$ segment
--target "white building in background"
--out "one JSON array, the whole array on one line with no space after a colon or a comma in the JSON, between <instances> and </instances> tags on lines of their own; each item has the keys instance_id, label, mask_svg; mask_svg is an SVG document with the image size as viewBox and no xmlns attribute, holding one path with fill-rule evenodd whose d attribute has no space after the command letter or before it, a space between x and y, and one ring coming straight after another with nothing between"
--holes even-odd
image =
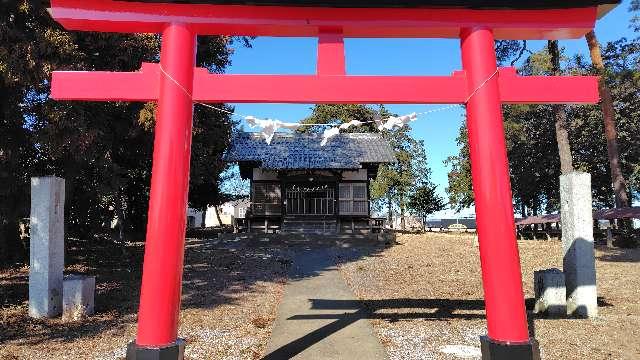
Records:
<instances>
[{"instance_id":1,"label":"white building in background","mask_svg":"<svg viewBox=\"0 0 640 360\"><path fill-rule=\"evenodd\" d=\"M220 220L222 221L222 225L233 225L233 220L236 218L245 218L245 215L250 205L250 200L247 198L236 200L225 203L219 207ZM187 214L187 227L189 228L202 227L202 212L188 207ZM211 206L206 210L204 227L216 227L220 226L216 215L215 208Z\"/></svg>"},{"instance_id":2,"label":"white building in background","mask_svg":"<svg viewBox=\"0 0 640 360\"><path fill-rule=\"evenodd\" d=\"M405 225L405 230L417 230L423 228L422 220L420 217L412 215L407 215L404 217ZM402 217L398 216L393 216L393 229L401 229Z\"/></svg>"}]
</instances>

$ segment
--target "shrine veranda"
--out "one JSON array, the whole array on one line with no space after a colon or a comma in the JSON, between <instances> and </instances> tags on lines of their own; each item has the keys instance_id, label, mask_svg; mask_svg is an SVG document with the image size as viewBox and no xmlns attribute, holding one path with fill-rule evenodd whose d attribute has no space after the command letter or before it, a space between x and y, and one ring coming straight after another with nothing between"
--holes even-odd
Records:
<instances>
[{"instance_id":1,"label":"shrine veranda","mask_svg":"<svg viewBox=\"0 0 640 360\"><path fill-rule=\"evenodd\" d=\"M156 122L149 213L138 318L138 333L127 354L127 359L182 359L184 342L177 338L182 279L193 103L333 103L466 104L467 121L487 323L487 336L482 338L483 359L539 359L538 343L529 336L523 295L501 109L502 103L598 103L598 77L550 76L518 76L514 68L497 68L494 41L498 39L561 39L581 37L594 28L596 22L620 1L530 1L526 2L486 1L417 0L339 1L335 0L285 1L169 1L51 0L51 16L68 30L162 34L160 64L141 63L140 71L127 73L56 71L52 76L51 97L60 100L113 101L156 101L158 106ZM195 65L196 39L200 35L318 37L317 71L316 75L239 75L211 74ZM460 42L463 69L447 76L349 76L345 70L344 38L458 38Z\"/></svg>"}]
</instances>

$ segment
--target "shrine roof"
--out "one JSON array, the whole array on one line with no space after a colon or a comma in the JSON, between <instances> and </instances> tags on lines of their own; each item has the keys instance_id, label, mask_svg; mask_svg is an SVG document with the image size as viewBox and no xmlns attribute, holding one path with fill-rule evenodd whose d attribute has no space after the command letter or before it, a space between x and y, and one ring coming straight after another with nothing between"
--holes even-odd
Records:
<instances>
[{"instance_id":1,"label":"shrine roof","mask_svg":"<svg viewBox=\"0 0 640 360\"><path fill-rule=\"evenodd\" d=\"M246 1L238 0L142 0L142 2L177 3L209 4L222 5L226 4L235 5L262 5L285 6L306 6L329 7L380 8L386 7L423 8L456 8L479 9L510 9L519 10L542 9L555 9L578 8L620 4L620 0L539 0L517 1L495 0L279 0L250 0Z\"/></svg>"},{"instance_id":2,"label":"shrine roof","mask_svg":"<svg viewBox=\"0 0 640 360\"><path fill-rule=\"evenodd\" d=\"M254 162L259 163L261 168L273 170L322 169L358 169L363 168L363 164L375 164L396 162L395 157L389 145L380 134L372 133L352 133L340 134L329 139L325 146L321 146L322 134L276 133L273 138L271 144L267 144L261 134L255 133L241 132L233 138L230 147L224 155L224 160L230 162Z\"/></svg>"}]
</instances>

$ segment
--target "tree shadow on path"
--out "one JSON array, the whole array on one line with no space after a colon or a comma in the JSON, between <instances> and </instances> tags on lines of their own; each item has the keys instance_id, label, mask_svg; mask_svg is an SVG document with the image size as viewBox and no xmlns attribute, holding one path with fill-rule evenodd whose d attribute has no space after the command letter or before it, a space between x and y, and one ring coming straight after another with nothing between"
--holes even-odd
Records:
<instances>
[{"instance_id":1,"label":"tree shadow on path","mask_svg":"<svg viewBox=\"0 0 640 360\"><path fill-rule=\"evenodd\" d=\"M109 241L66 239L65 273L76 272L96 276L95 315L81 321L65 322L59 318L49 319L34 319L28 316L28 268L4 270L0 275L0 289L2 304L0 311L0 344L13 341L26 345L36 345L54 341L70 341L93 337L108 331L122 333L130 331L135 323L139 300L144 244L139 242L116 245ZM186 243L183 278L182 309L212 309L224 304L237 304L239 294L256 291L256 284L262 282L285 282L292 258L296 253L321 246L307 241L262 241L258 238L248 238L239 236L230 240L210 239L187 239ZM342 251L344 255L341 261L353 261L363 256L374 255L382 251L386 246L353 246ZM317 271L306 273L305 277L315 276L323 269L318 267Z\"/></svg>"},{"instance_id":2,"label":"tree shadow on path","mask_svg":"<svg viewBox=\"0 0 640 360\"><path fill-rule=\"evenodd\" d=\"M409 320L416 319L442 321L450 319L485 319L484 313L476 313L484 310L484 300L434 299L400 299L364 300L348 300L310 299L312 310L336 310L334 314L312 314L296 315L286 320L336 320L319 328L279 348L262 358L262 360L278 360L291 358L333 334L360 320L380 320L393 322L403 320ZM384 312L390 310L410 310L406 312L396 313Z\"/></svg>"}]
</instances>

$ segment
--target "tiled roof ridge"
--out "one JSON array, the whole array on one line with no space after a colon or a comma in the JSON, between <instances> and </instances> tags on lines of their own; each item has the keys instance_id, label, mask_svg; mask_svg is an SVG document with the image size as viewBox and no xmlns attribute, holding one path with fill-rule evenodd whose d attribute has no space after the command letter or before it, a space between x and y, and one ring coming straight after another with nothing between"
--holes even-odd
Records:
<instances>
[{"instance_id":1,"label":"tiled roof ridge","mask_svg":"<svg viewBox=\"0 0 640 360\"><path fill-rule=\"evenodd\" d=\"M289 138L298 137L322 137L322 133L315 133L283 132L276 132L273 137L285 137ZM353 133L341 133L337 136L345 136L351 138L365 138L369 137L374 138L380 138L382 137L380 133L372 132L357 132ZM257 138L262 136L261 132L244 131L240 131L235 134L238 136L246 135Z\"/></svg>"},{"instance_id":2,"label":"tiled roof ridge","mask_svg":"<svg viewBox=\"0 0 640 360\"><path fill-rule=\"evenodd\" d=\"M395 162L395 156L386 139L379 133L344 133L330 139L326 146L321 146L321 140L322 134L310 133L278 133L270 144L266 143L261 133L239 132L233 138L229 148L225 153L223 160L231 162L258 162L263 169L358 169L363 168L364 164L375 163L388 163Z\"/></svg>"}]
</instances>

